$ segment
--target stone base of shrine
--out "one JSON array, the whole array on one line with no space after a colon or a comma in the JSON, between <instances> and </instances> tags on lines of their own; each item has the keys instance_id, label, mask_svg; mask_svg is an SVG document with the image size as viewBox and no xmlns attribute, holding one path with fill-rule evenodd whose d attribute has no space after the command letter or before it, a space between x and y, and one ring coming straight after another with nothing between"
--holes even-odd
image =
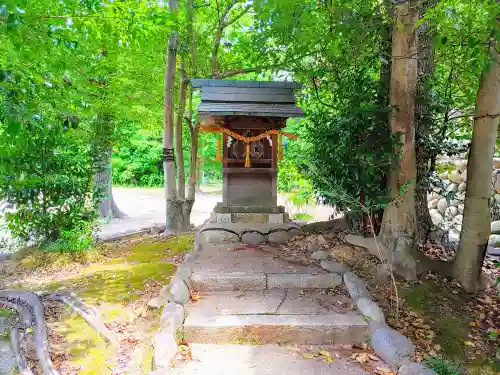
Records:
<instances>
[{"instance_id":1,"label":"stone base of shrine","mask_svg":"<svg viewBox=\"0 0 500 375\"><path fill-rule=\"evenodd\" d=\"M226 206L221 203L218 203L215 208L209 220L210 223L236 223L255 224L260 223L281 224L288 223L290 219L283 206Z\"/></svg>"},{"instance_id":2,"label":"stone base of shrine","mask_svg":"<svg viewBox=\"0 0 500 375\"><path fill-rule=\"evenodd\" d=\"M276 243L283 243L287 241L295 235L301 232L301 227L291 221L283 206L225 206L219 203L215 208L209 219L200 227L200 232L204 240L209 243L236 243L240 242L253 245L267 242Z\"/></svg>"}]
</instances>

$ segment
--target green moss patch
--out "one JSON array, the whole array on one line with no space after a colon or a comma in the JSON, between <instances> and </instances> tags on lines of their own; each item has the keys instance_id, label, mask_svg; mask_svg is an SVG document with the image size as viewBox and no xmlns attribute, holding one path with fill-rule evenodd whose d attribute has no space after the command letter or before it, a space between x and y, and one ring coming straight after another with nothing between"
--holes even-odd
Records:
<instances>
[{"instance_id":1,"label":"green moss patch","mask_svg":"<svg viewBox=\"0 0 500 375\"><path fill-rule=\"evenodd\" d=\"M60 288L71 288L87 303L98 307L105 321L125 324L132 337L142 337L145 343L155 330L160 311L147 311L138 317L135 310L148 301L143 294L151 284L167 284L177 268L173 262L192 247L193 235L184 235L164 239L145 237L108 244L100 248L105 260L97 263L83 265L74 277L51 281L43 287L53 290ZM71 364L80 368L80 375L95 374L110 374L117 356L116 349L108 345L83 319L67 311L60 322L54 327L55 331L63 336L71 356ZM140 367L147 368L151 361L151 350L144 350ZM130 304L143 299L143 303Z\"/></svg>"},{"instance_id":2,"label":"green moss patch","mask_svg":"<svg viewBox=\"0 0 500 375\"><path fill-rule=\"evenodd\" d=\"M449 289L430 281L423 282L403 289L402 293L406 300L406 304L414 310L425 314L426 318L433 323L433 327L436 331L435 342L441 346L444 355L449 358L458 359L463 358L465 346L463 342L468 340L467 336L469 324L474 318L459 308L467 302L462 296L453 294Z\"/></svg>"}]
</instances>

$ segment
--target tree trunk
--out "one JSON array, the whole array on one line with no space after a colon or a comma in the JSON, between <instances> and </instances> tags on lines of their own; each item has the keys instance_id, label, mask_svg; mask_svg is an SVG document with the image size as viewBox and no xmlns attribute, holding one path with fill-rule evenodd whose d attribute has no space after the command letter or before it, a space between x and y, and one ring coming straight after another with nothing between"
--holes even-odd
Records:
<instances>
[{"instance_id":1,"label":"tree trunk","mask_svg":"<svg viewBox=\"0 0 500 375\"><path fill-rule=\"evenodd\" d=\"M181 57L180 70L180 75L179 96L177 112L177 117L175 129L176 133L175 137L176 143L177 170L178 178L178 188L177 186L178 199L181 203L183 207L182 223L180 223L181 227L179 228L181 231L185 231L189 229L189 215L185 216L184 214L185 196L185 167L183 149L182 141L183 137L183 120L185 111L187 79L183 60Z\"/></svg>"},{"instance_id":2,"label":"tree trunk","mask_svg":"<svg viewBox=\"0 0 500 375\"><path fill-rule=\"evenodd\" d=\"M490 48L491 60L491 67L483 71L476 99L474 123L471 146L467 167L467 183L463 223L460 241L453 269L455 278L460 282L465 290L472 292L476 290L487 247L490 230L490 217L489 202L491 191L492 162L495 149L500 112L500 55L493 44ZM500 45L497 40L496 48Z\"/></svg>"},{"instance_id":3,"label":"tree trunk","mask_svg":"<svg viewBox=\"0 0 500 375\"><path fill-rule=\"evenodd\" d=\"M189 176L187 198L185 201L183 208L183 215L189 226L190 224L190 217L193 205L194 205L196 190L196 176L198 140L198 134L196 125L193 122L193 87L190 86L188 107L187 120L190 131L191 141L190 157ZM191 45L190 48L191 50L190 73L192 77L196 75L196 53L195 36L193 30L193 0L188 0L188 7L187 11L188 19L188 37Z\"/></svg>"},{"instance_id":4,"label":"tree trunk","mask_svg":"<svg viewBox=\"0 0 500 375\"><path fill-rule=\"evenodd\" d=\"M106 163L103 168L101 172L96 173L94 177L94 184L100 188L103 196L103 198L99 204L99 214L101 218L122 218L126 216L120 211L115 202L113 198L112 191L112 165L111 161L112 153L112 149L108 148L105 152L105 157Z\"/></svg>"},{"instance_id":5,"label":"tree trunk","mask_svg":"<svg viewBox=\"0 0 500 375\"><path fill-rule=\"evenodd\" d=\"M430 156L426 149L426 144L429 140L429 130L431 125L432 119L428 102L430 95L428 91L428 81L434 70L434 51L435 29L427 22L423 22L418 29L419 49L418 60L417 93L415 108L415 133L416 155L417 171L415 195L417 226L417 234L416 239L417 243L425 243L427 237L432 225L428 207L427 195L429 188L430 162ZM429 8L433 7L437 4L438 0L428 0L423 3L420 16L421 18Z\"/></svg>"},{"instance_id":6,"label":"tree trunk","mask_svg":"<svg viewBox=\"0 0 500 375\"><path fill-rule=\"evenodd\" d=\"M416 12L414 7L410 5L410 1L396 3L394 8L395 24L392 41L392 60L391 73L390 104L393 109L389 121L391 132L398 136L401 148L398 152L394 167L390 172L388 182L391 200L383 215L381 230L378 237L384 253L381 257L392 264L394 271L407 279L415 279L417 275L417 264L414 255L416 249L415 238L416 231L415 192L416 166L414 116L414 104L416 89L417 61L414 57L417 52L417 36L415 30Z\"/></svg>"},{"instance_id":7,"label":"tree trunk","mask_svg":"<svg viewBox=\"0 0 500 375\"><path fill-rule=\"evenodd\" d=\"M163 140L164 144L163 157L164 175L166 202L166 234L178 232L181 228L182 220L182 203L177 199L176 170L175 159L173 145L174 115L173 110L174 101L173 99L174 91L174 85L176 64L178 33L174 29L169 36L166 57L166 65L164 77L164 97ZM177 0L168 0L169 11L175 15L177 14Z\"/></svg>"}]
</instances>

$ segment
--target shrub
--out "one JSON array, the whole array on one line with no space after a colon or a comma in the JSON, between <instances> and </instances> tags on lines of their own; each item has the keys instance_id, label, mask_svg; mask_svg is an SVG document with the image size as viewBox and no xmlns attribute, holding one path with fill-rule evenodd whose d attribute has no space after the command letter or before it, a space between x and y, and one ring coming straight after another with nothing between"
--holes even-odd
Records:
<instances>
[{"instance_id":1,"label":"shrub","mask_svg":"<svg viewBox=\"0 0 500 375\"><path fill-rule=\"evenodd\" d=\"M92 232L97 218L96 210L99 196L93 185L93 176L96 169L93 159L93 152L89 135L85 129L77 129L76 120L71 127L67 120L48 122L36 117L31 121L11 127L8 121L0 121L0 200L6 201L12 208L4 214L5 223L12 236L18 241L45 246L53 246L60 249L63 241L67 243L66 250L73 250L73 244L79 250L89 246Z\"/></svg>"}]
</instances>

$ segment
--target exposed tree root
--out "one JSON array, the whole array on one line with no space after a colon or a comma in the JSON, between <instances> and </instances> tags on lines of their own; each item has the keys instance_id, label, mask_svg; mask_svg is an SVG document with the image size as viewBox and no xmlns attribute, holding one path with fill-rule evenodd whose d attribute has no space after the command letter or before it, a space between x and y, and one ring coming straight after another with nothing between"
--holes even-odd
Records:
<instances>
[{"instance_id":1,"label":"exposed tree root","mask_svg":"<svg viewBox=\"0 0 500 375\"><path fill-rule=\"evenodd\" d=\"M21 346L20 342L21 340L19 330L17 327L12 327L10 335L10 339L12 348L15 355L16 361L20 375L33 375L33 373L29 367L26 360L21 351Z\"/></svg>"},{"instance_id":2,"label":"exposed tree root","mask_svg":"<svg viewBox=\"0 0 500 375\"><path fill-rule=\"evenodd\" d=\"M0 305L4 306L5 308L10 309L15 311L19 314L20 320L21 325L22 323L22 328L26 328L34 326L33 325L33 318L31 313L28 307L26 306L6 301L0 300Z\"/></svg>"},{"instance_id":3,"label":"exposed tree root","mask_svg":"<svg viewBox=\"0 0 500 375\"><path fill-rule=\"evenodd\" d=\"M39 296L32 292L9 290L2 290L0 293L0 298L12 303L21 304L29 307L33 317L33 327L35 339L35 346L37 357L44 375L59 375L51 360L50 355L43 306Z\"/></svg>"},{"instance_id":4,"label":"exposed tree root","mask_svg":"<svg viewBox=\"0 0 500 375\"><path fill-rule=\"evenodd\" d=\"M49 293L43 297L44 299L62 302L67 305L82 318L109 343L115 345L118 343L115 337L111 331L105 327L104 323L101 318L99 312L91 306L87 305L72 292L66 291L56 291L58 292Z\"/></svg>"},{"instance_id":5,"label":"exposed tree root","mask_svg":"<svg viewBox=\"0 0 500 375\"><path fill-rule=\"evenodd\" d=\"M71 307L73 311L82 317L94 329L110 343L114 344L118 343L113 334L105 326L97 310L87 305L77 297L74 293L66 291L56 292L44 292L36 293L27 291L5 290L0 290L0 304L19 313L21 326L13 327L11 331L11 342L19 369L21 375L33 375L21 351L19 327L23 329L32 328L34 333L34 345L38 361L43 375L59 375L59 373L51 361L42 298L49 300L62 302Z\"/></svg>"}]
</instances>

